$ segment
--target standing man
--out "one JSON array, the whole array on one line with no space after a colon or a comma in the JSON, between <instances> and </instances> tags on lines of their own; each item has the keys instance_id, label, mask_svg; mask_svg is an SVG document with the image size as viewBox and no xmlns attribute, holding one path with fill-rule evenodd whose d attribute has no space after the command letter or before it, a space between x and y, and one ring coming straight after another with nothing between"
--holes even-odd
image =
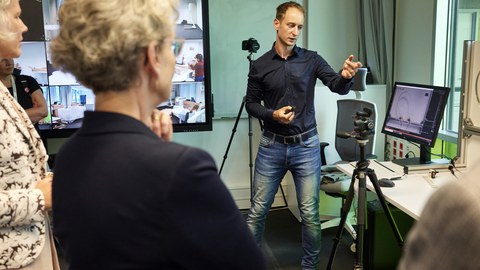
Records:
<instances>
[{"instance_id":1,"label":"standing man","mask_svg":"<svg viewBox=\"0 0 480 270\"><path fill-rule=\"evenodd\" d=\"M11 58L5 58L0 60L0 80L7 88L17 102L24 108L35 127L39 127L37 125L38 121L44 118L48 115L48 108L40 86L34 78L29 76L17 74L14 75L14 60Z\"/></svg>"},{"instance_id":2,"label":"standing man","mask_svg":"<svg viewBox=\"0 0 480 270\"><path fill-rule=\"evenodd\" d=\"M315 52L298 47L294 44L300 36L304 23L305 11L301 4L291 1L278 5L274 25L277 35L273 48L254 62L250 71L246 99L246 109L248 113L264 121L264 129L255 163L252 204L248 215L247 222L258 244L261 243L264 231L265 220L281 181L288 170L292 173L302 222L302 240L304 253L301 264L303 269L317 269L321 243L321 228L319 214L319 195L321 162L314 106L314 90L317 77L333 92L343 95L348 93L357 69L363 65L359 62L354 62L352 54L346 60L340 73L335 72L324 59Z\"/></svg>"}]
</instances>

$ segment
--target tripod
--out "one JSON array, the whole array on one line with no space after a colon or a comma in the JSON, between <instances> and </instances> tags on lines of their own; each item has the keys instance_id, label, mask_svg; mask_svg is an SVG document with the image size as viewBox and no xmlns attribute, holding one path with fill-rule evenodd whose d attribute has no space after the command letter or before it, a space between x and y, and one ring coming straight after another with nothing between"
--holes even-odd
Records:
<instances>
[{"instance_id":1,"label":"tripod","mask_svg":"<svg viewBox=\"0 0 480 270\"><path fill-rule=\"evenodd\" d=\"M368 140L366 136L355 136L360 147L360 159L357 163L352 176L348 194L341 210L341 218L336 235L334 239L334 244L332 248L327 267L327 269L331 269L337 248L343 232L347 216L352 204L355 192L355 181L359 180L358 195L357 224L358 232L355 240L356 246L356 255L354 269L363 269L363 248L365 231L366 203L366 178L368 177L374 187L376 193L393 232L400 247L403 245L403 239L401 235L390 211L387 205L380 187L375 173L373 169L368 168L369 163L365 156L365 145L367 144Z\"/></svg>"},{"instance_id":2,"label":"tripod","mask_svg":"<svg viewBox=\"0 0 480 270\"><path fill-rule=\"evenodd\" d=\"M241 117L243 109L245 105L245 97L243 97L241 105L233 127L232 129L232 133L229 140L223 159L219 172L219 175L221 175L225 162L228 156L228 153L230 149L231 145L232 142L237 129L238 123ZM250 115L248 115L249 129L248 135L249 137L249 159L250 181L250 196L252 199L253 195L253 165L252 144L252 134L253 136L252 127L252 120Z\"/></svg>"},{"instance_id":3,"label":"tripod","mask_svg":"<svg viewBox=\"0 0 480 270\"><path fill-rule=\"evenodd\" d=\"M249 139L249 163L250 197L250 203L253 198L253 163L252 138L253 134L252 129L252 116L248 113L248 123L249 129L248 133ZM238 123L241 117L244 106L245 108L246 97L244 96L233 127L232 129L232 133L229 140L223 159L219 172L219 175L221 175L225 162L228 156L229 151L235 134L237 129ZM249 70L251 69L253 62L252 56L255 51L253 50L249 50L250 54L246 57L249 61ZM280 188L284 202L285 202L285 206L289 206L288 205L282 186L280 184ZM263 132L263 126L261 121L259 120L260 128Z\"/></svg>"}]
</instances>

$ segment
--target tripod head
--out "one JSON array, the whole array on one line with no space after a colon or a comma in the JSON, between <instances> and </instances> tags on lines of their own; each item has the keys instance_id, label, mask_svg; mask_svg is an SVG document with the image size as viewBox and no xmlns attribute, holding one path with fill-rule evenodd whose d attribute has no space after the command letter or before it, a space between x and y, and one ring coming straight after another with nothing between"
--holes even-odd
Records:
<instances>
[{"instance_id":1,"label":"tripod head","mask_svg":"<svg viewBox=\"0 0 480 270\"><path fill-rule=\"evenodd\" d=\"M363 111L357 112L352 116L353 120L354 127L353 131L349 132L343 131L337 131L337 137L344 138L355 138L360 148L360 159L357 163L357 169L364 169L368 168L368 161L366 160L365 147L369 140L368 138L374 134L375 122L369 118L372 114L371 110L367 108L363 108Z\"/></svg>"},{"instance_id":2,"label":"tripod head","mask_svg":"<svg viewBox=\"0 0 480 270\"><path fill-rule=\"evenodd\" d=\"M359 112L352 116L354 127L353 131L349 132L343 131L337 131L336 136L342 138L355 138L359 144L365 145L368 141L368 137L373 135L375 132L375 125L374 121L369 118L373 112L367 108L363 108L363 111Z\"/></svg>"}]
</instances>

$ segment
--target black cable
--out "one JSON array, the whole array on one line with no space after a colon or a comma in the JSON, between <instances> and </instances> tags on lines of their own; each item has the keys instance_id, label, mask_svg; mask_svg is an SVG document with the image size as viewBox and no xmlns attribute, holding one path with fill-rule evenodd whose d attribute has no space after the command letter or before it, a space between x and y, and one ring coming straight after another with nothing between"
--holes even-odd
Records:
<instances>
[{"instance_id":1,"label":"black cable","mask_svg":"<svg viewBox=\"0 0 480 270\"><path fill-rule=\"evenodd\" d=\"M430 151L425 147L425 152L426 150L427 154L435 156L442 158L445 158L449 160L451 160L453 159L447 156L448 155L440 154L435 154ZM414 143L410 143L413 145L419 148L419 150L422 146L418 144ZM411 152L410 150L409 152Z\"/></svg>"},{"instance_id":2,"label":"black cable","mask_svg":"<svg viewBox=\"0 0 480 270\"><path fill-rule=\"evenodd\" d=\"M457 178L456 174L455 176L455 171L460 172L458 173L463 173L456 167L455 163L459 158L460 157L456 156L454 158L450 160L450 163L448 169L452 174L453 175Z\"/></svg>"},{"instance_id":3,"label":"black cable","mask_svg":"<svg viewBox=\"0 0 480 270\"><path fill-rule=\"evenodd\" d=\"M414 152L410 150L410 151L407 152L405 156L407 158L409 158L410 152L413 156L414 159L416 156Z\"/></svg>"}]
</instances>

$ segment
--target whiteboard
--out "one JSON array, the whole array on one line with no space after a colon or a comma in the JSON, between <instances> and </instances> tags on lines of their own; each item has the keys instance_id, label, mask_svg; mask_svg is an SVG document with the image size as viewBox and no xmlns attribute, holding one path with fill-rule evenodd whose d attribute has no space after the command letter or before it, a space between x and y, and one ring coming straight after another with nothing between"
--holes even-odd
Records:
<instances>
[{"instance_id":1,"label":"whiteboard","mask_svg":"<svg viewBox=\"0 0 480 270\"><path fill-rule=\"evenodd\" d=\"M273 26L277 6L286 0L209 0L209 20L211 63L211 83L214 106L214 117L236 117L242 105L243 98L246 94L247 81L250 63L247 57L250 52L242 50L242 41L250 38L254 38L260 43L260 49L252 55L252 59L256 59L271 49L276 37L276 33ZM243 117L247 116L246 110L243 108Z\"/></svg>"}]
</instances>

